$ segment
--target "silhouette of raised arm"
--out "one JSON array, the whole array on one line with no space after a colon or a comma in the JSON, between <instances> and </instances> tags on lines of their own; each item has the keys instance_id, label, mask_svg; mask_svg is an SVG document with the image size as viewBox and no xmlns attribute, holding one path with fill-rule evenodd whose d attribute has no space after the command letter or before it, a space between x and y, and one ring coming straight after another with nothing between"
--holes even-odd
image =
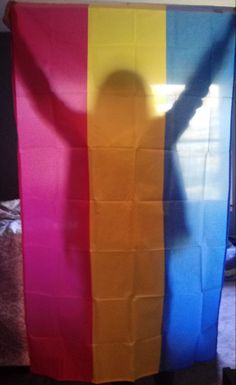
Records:
<instances>
[{"instance_id":1,"label":"silhouette of raised arm","mask_svg":"<svg viewBox=\"0 0 236 385\"><path fill-rule=\"evenodd\" d=\"M40 67L37 61L19 32L15 38L16 40L14 48L16 53L16 61L17 71L24 83L27 89L27 93L31 94L31 101L40 114L50 123L52 128L56 130L61 135L65 141L69 142L72 146L76 136L78 137L80 133L77 126L81 120L81 113L68 107L56 94L51 87L49 80ZM39 84L41 89L45 90L45 92L51 96L52 109L56 112L57 116L56 121L56 125L53 119L53 114L50 114L42 105L40 98L38 98L34 91L34 87L30 83L29 73L33 73Z\"/></svg>"},{"instance_id":2,"label":"silhouette of raised arm","mask_svg":"<svg viewBox=\"0 0 236 385\"><path fill-rule=\"evenodd\" d=\"M202 99L207 95L210 86L217 74L221 68L226 55L228 45L235 29L235 17L233 15L222 38L208 49L200 60L199 65L186 86L185 89L174 104L170 111L166 113L167 126L169 130L168 135L166 135L166 148L172 148L177 142L182 133L184 132L187 127L189 122L194 115L196 110L201 106L203 102ZM211 62L211 74L202 81L201 80L205 70L209 65L209 59ZM213 57L215 60L211 60Z\"/></svg>"}]
</instances>

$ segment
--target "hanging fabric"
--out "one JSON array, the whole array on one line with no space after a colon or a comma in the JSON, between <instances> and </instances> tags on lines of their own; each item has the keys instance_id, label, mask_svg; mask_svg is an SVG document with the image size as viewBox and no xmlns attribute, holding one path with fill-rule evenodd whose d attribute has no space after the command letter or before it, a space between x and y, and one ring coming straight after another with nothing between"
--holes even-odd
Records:
<instances>
[{"instance_id":1,"label":"hanging fabric","mask_svg":"<svg viewBox=\"0 0 236 385\"><path fill-rule=\"evenodd\" d=\"M229 181L230 125L234 62L235 17L229 10L217 14L212 9L129 6L103 6L12 3L9 16L13 39L15 107L18 132L23 232L26 319L32 371L61 380L76 380L92 382L129 381L164 370L191 366L193 362L212 359L216 354L217 325L226 241Z\"/></svg>"}]
</instances>

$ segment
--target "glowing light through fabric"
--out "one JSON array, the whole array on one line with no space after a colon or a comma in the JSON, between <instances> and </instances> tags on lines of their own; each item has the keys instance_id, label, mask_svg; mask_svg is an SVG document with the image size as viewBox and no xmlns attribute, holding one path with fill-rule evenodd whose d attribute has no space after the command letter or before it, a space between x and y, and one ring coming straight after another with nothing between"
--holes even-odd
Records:
<instances>
[{"instance_id":1,"label":"glowing light through fabric","mask_svg":"<svg viewBox=\"0 0 236 385\"><path fill-rule=\"evenodd\" d=\"M227 225L230 129L234 59L234 17L230 12L216 13L210 10L145 7L107 7L80 5L17 4L11 5L10 18L13 40L13 53L16 117L18 130L23 230L26 319L32 371L61 380L91 381L98 383L113 381L129 381L164 370L189 366L195 361L212 359L216 353L217 322L222 281Z\"/></svg>"}]
</instances>

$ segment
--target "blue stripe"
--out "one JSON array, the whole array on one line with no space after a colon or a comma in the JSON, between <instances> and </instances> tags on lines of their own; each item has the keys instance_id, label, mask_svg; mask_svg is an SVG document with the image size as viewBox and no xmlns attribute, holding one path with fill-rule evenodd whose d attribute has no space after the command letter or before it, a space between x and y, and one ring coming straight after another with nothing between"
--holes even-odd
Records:
<instances>
[{"instance_id":1,"label":"blue stripe","mask_svg":"<svg viewBox=\"0 0 236 385\"><path fill-rule=\"evenodd\" d=\"M234 59L235 18L231 12L216 13L212 12L180 10L169 8L167 12L167 84L172 85L184 85L185 89L166 116L164 200L166 265L166 280L163 331L162 370L182 368L192 365L194 361L202 361L214 358L216 354L217 326L226 241L229 188L230 118L231 114ZM207 95L210 85L213 85L214 96L209 107L203 106L203 98Z\"/></svg>"}]
</instances>

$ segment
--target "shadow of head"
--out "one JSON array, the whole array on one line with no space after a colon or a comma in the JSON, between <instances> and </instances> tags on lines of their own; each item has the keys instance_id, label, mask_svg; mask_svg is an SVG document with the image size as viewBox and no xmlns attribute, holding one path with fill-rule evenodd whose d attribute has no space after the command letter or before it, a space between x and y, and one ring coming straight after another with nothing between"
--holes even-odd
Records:
<instances>
[{"instance_id":1,"label":"shadow of head","mask_svg":"<svg viewBox=\"0 0 236 385\"><path fill-rule=\"evenodd\" d=\"M96 122L97 124L101 123L102 130L109 127L116 131L132 130L135 124L135 120L137 117L137 110L138 112L138 116L142 116L142 119L147 120L149 117L146 96L147 94L145 84L140 75L132 71L126 70L118 70L111 73L104 81L98 89L97 96L94 106L93 113L96 117Z\"/></svg>"}]
</instances>

